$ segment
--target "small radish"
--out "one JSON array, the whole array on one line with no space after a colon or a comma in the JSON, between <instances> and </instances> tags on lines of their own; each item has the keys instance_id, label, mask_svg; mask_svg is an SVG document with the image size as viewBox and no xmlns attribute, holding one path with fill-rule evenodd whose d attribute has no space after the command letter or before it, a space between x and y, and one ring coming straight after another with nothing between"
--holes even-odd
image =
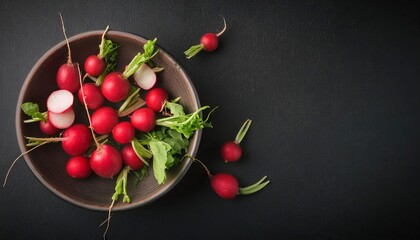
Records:
<instances>
[{"instance_id":1,"label":"small radish","mask_svg":"<svg viewBox=\"0 0 420 240\"><path fill-rule=\"evenodd\" d=\"M72 107L74 99L73 95L70 91L66 90L57 90L52 92L49 96L47 100L47 108L49 112L58 113L62 113L68 110Z\"/></svg>"},{"instance_id":2,"label":"small radish","mask_svg":"<svg viewBox=\"0 0 420 240\"><path fill-rule=\"evenodd\" d=\"M200 40L200 44L192 46L187 50L183 53L185 54L187 59L189 59L194 56L202 50L206 51L207 52L212 52L216 50L218 46L219 41L218 38L219 37L225 32L226 28L226 22L224 18L223 17L224 24L224 28L218 33L207 33L202 36Z\"/></svg>"},{"instance_id":3,"label":"small radish","mask_svg":"<svg viewBox=\"0 0 420 240\"><path fill-rule=\"evenodd\" d=\"M103 178L111 178L115 175L121 170L122 166L122 157L119 151L115 148L107 144L103 144L105 145L101 145L92 152L90 159L90 165L93 171L99 176Z\"/></svg>"},{"instance_id":4,"label":"small radish","mask_svg":"<svg viewBox=\"0 0 420 240\"><path fill-rule=\"evenodd\" d=\"M139 169L145 165L144 161L140 159L134 150L131 144L128 144L124 146L122 150L122 154L123 162L127 165L132 169L135 170Z\"/></svg>"},{"instance_id":5,"label":"small radish","mask_svg":"<svg viewBox=\"0 0 420 240\"><path fill-rule=\"evenodd\" d=\"M112 133L114 140L120 144L127 144L131 142L135 135L135 129L131 123L127 121L122 121L115 125L112 131Z\"/></svg>"},{"instance_id":6,"label":"small radish","mask_svg":"<svg viewBox=\"0 0 420 240\"><path fill-rule=\"evenodd\" d=\"M145 90L148 90L152 88L156 84L156 80L157 80L155 72L146 64L142 64L136 72L134 72L133 77L137 85L141 88Z\"/></svg>"},{"instance_id":7,"label":"small radish","mask_svg":"<svg viewBox=\"0 0 420 240\"><path fill-rule=\"evenodd\" d=\"M149 90L145 97L146 105L151 109L156 112L160 112L162 109L163 104L168 100L168 93L165 89L161 88L154 88L150 90Z\"/></svg>"},{"instance_id":8,"label":"small radish","mask_svg":"<svg viewBox=\"0 0 420 240\"><path fill-rule=\"evenodd\" d=\"M66 63L62 65L61 65L57 72L56 78L57 84L59 89L67 90L73 93L77 91L79 87L77 80L78 80L77 71L77 69L73 63Z\"/></svg>"},{"instance_id":9,"label":"small radish","mask_svg":"<svg viewBox=\"0 0 420 240\"><path fill-rule=\"evenodd\" d=\"M190 155L186 155L186 157L191 158L195 162L199 163L205 170L207 175L210 179L210 183L212 188L217 195L224 199L232 199L239 195L247 195L252 194L260 190L266 186L270 181L268 180L264 182L267 176L265 176L255 183L249 186L245 187L240 187L237 179L232 174L224 173L219 173L215 175L212 175L206 165L198 159Z\"/></svg>"},{"instance_id":10,"label":"small radish","mask_svg":"<svg viewBox=\"0 0 420 240\"><path fill-rule=\"evenodd\" d=\"M56 113L49 111L48 110L48 115L49 123L54 127L58 129L65 129L69 127L74 123L75 119L75 113L73 109L71 108L65 112L61 113Z\"/></svg>"},{"instance_id":11,"label":"small radish","mask_svg":"<svg viewBox=\"0 0 420 240\"><path fill-rule=\"evenodd\" d=\"M87 73L92 76L96 77L100 75L104 70L106 66L105 61L97 55L91 55L87 57L84 63L84 68Z\"/></svg>"},{"instance_id":12,"label":"small radish","mask_svg":"<svg viewBox=\"0 0 420 240\"><path fill-rule=\"evenodd\" d=\"M100 107L104 102L104 98L100 89L96 84L92 83L84 83L78 92L78 98L81 103L83 103L82 91L82 87L85 95L85 99L87 104L88 109L93 110L94 110Z\"/></svg>"},{"instance_id":13,"label":"small radish","mask_svg":"<svg viewBox=\"0 0 420 240\"><path fill-rule=\"evenodd\" d=\"M63 140L62 143L62 147L65 152L71 156L80 155L86 152L88 149L90 145L91 138L91 134L89 129L86 125L82 124L75 124L65 130L64 131L62 135Z\"/></svg>"},{"instance_id":14,"label":"small radish","mask_svg":"<svg viewBox=\"0 0 420 240\"><path fill-rule=\"evenodd\" d=\"M103 78L99 75L106 75L110 71L112 71L115 67L117 53L116 50L120 47L114 43L110 40L105 39L105 35L110 27L107 26L101 37L101 42L99 46L99 53L96 55L91 55L86 58L84 64L84 68L87 74L94 77ZM101 80L97 79L96 83L101 86Z\"/></svg>"},{"instance_id":15,"label":"small radish","mask_svg":"<svg viewBox=\"0 0 420 240\"><path fill-rule=\"evenodd\" d=\"M67 174L73 178L80 179L86 178L90 176L92 172L88 158L82 155L77 155L79 156L74 156L69 159L66 165L66 170Z\"/></svg>"},{"instance_id":16,"label":"small radish","mask_svg":"<svg viewBox=\"0 0 420 240\"><path fill-rule=\"evenodd\" d=\"M109 73L104 79L102 84L101 89L103 95L108 101L113 102L119 102L126 98L128 96L130 89L130 84L128 80L119 72L113 72Z\"/></svg>"},{"instance_id":17,"label":"small radish","mask_svg":"<svg viewBox=\"0 0 420 240\"><path fill-rule=\"evenodd\" d=\"M71 55L71 51L70 47L65 31L63 19L61 13L60 15L62 26L63 34L64 34L67 46L68 52L68 62L60 66L57 72L56 77L56 81L59 88L60 89L68 90L72 93L76 92L78 90L79 86L79 74L78 70L77 65L72 62Z\"/></svg>"},{"instance_id":18,"label":"small radish","mask_svg":"<svg viewBox=\"0 0 420 240\"><path fill-rule=\"evenodd\" d=\"M96 133L101 134L106 134L110 133L116 124L118 124L118 115L117 111L113 108L109 106L103 106L98 109L94 112L93 113L91 117L91 126Z\"/></svg>"},{"instance_id":19,"label":"small radish","mask_svg":"<svg viewBox=\"0 0 420 240\"><path fill-rule=\"evenodd\" d=\"M266 179L266 175L257 182L247 187L240 188L237 179L233 175L225 173L219 173L211 177L211 186L212 188L218 196L224 199L232 199L239 195L248 195L256 192L260 190L266 186L270 181L262 182Z\"/></svg>"},{"instance_id":20,"label":"small radish","mask_svg":"<svg viewBox=\"0 0 420 240\"><path fill-rule=\"evenodd\" d=\"M142 132L148 132L154 129L155 125L155 122L156 118L155 113L152 109L145 107L143 107L133 112L131 116L131 122L134 127L138 130Z\"/></svg>"},{"instance_id":21,"label":"small radish","mask_svg":"<svg viewBox=\"0 0 420 240\"><path fill-rule=\"evenodd\" d=\"M58 133L59 129L58 129L52 125L48 119L48 117L46 121L40 121L40 129L44 134L49 135L54 135Z\"/></svg>"},{"instance_id":22,"label":"small radish","mask_svg":"<svg viewBox=\"0 0 420 240\"><path fill-rule=\"evenodd\" d=\"M242 126L237 135L234 141L229 141L224 143L221 148L221 153L222 157L225 162L235 162L239 160L242 154L242 150L239 144L242 140L246 134L252 122L250 119L247 119Z\"/></svg>"}]
</instances>

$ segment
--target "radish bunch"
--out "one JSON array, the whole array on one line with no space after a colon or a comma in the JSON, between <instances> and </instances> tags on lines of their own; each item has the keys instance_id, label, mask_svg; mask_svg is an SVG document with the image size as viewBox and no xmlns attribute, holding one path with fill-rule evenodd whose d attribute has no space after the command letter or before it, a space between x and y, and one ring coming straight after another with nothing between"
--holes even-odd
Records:
<instances>
[{"instance_id":1,"label":"radish bunch","mask_svg":"<svg viewBox=\"0 0 420 240\"><path fill-rule=\"evenodd\" d=\"M93 173L98 177L110 179L116 176L115 191L111 198L112 202L109 207L108 221L104 236L108 230L111 210L121 194L124 202L128 204L131 200L127 192L128 173L135 171L140 181L147 173L148 166L152 163L154 176L158 184L165 183L167 170L177 165L181 160L180 156L187 151L190 137L198 130L212 125L208 121L208 116L204 121L200 116L200 112L210 107L205 106L191 113L185 113L179 102L179 97L169 102L169 94L166 89L156 86L157 80L156 73L163 70L150 61L159 51L155 47L156 39L147 41L143 46L144 52L136 55L122 72L115 69L118 45L104 38L109 27L104 31L99 48L99 55L91 54L84 60L84 76L78 65L72 62L70 47L63 25L63 29L68 49L68 61L57 69L57 89L51 92L45 104L48 111L40 112L39 104L28 102L22 104L22 109L30 118L24 122L40 122L40 128L43 133L54 137L25 137L28 141L27 146L34 147L19 157L47 143L60 142L63 150L69 156L65 170L70 177L78 179L89 178ZM75 104L82 104L86 113L88 123L76 122ZM140 88L145 92L145 101L140 96Z\"/></svg>"}]
</instances>

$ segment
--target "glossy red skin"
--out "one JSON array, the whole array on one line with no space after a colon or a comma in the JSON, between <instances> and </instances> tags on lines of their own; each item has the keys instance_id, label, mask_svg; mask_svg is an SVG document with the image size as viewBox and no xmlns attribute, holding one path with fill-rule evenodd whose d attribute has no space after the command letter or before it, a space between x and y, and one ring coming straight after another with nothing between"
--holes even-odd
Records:
<instances>
[{"instance_id":1,"label":"glossy red skin","mask_svg":"<svg viewBox=\"0 0 420 240\"><path fill-rule=\"evenodd\" d=\"M98 108L91 116L91 125L94 131L99 134L109 134L118 123L119 119L118 114L116 110L109 106L105 106Z\"/></svg>"},{"instance_id":2,"label":"glossy red skin","mask_svg":"<svg viewBox=\"0 0 420 240\"><path fill-rule=\"evenodd\" d=\"M222 157L225 162L235 162L239 160L242 154L242 150L238 143L233 142L235 141L230 141L225 143L224 143L221 148L221 153Z\"/></svg>"},{"instance_id":3,"label":"glossy red skin","mask_svg":"<svg viewBox=\"0 0 420 240\"><path fill-rule=\"evenodd\" d=\"M152 109L145 107L138 109L131 115L131 122L134 127L138 130L142 132L148 132L154 129L155 125L155 122L156 118L155 113Z\"/></svg>"},{"instance_id":4,"label":"glossy red skin","mask_svg":"<svg viewBox=\"0 0 420 240\"><path fill-rule=\"evenodd\" d=\"M91 133L89 129L86 125L82 124L75 124L63 131L62 137L66 139L62 141L62 147L64 151L68 154L72 156L81 155L85 152L86 152L90 145L91 138Z\"/></svg>"},{"instance_id":5,"label":"glossy red skin","mask_svg":"<svg viewBox=\"0 0 420 240\"><path fill-rule=\"evenodd\" d=\"M115 125L112 131L112 133L114 140L118 142L120 144L126 144L131 142L135 135L135 129L131 123L127 121L122 121Z\"/></svg>"},{"instance_id":6,"label":"glossy red skin","mask_svg":"<svg viewBox=\"0 0 420 240\"><path fill-rule=\"evenodd\" d=\"M162 88L154 88L150 90L149 90L146 95L145 97L146 105L151 109L156 112L159 112L162 108L163 103L168 100L168 94L166 90Z\"/></svg>"},{"instance_id":7,"label":"glossy red skin","mask_svg":"<svg viewBox=\"0 0 420 240\"><path fill-rule=\"evenodd\" d=\"M225 173L221 173L214 175L211 179L211 184L212 188L218 196L224 199L232 199L236 197L238 195L239 185L237 180L233 175Z\"/></svg>"},{"instance_id":8,"label":"glossy red skin","mask_svg":"<svg viewBox=\"0 0 420 240\"><path fill-rule=\"evenodd\" d=\"M200 41L203 45L204 46L204 50L208 52L212 52L217 49L218 45L218 38L216 34L212 33L206 33L201 37Z\"/></svg>"},{"instance_id":9,"label":"glossy red skin","mask_svg":"<svg viewBox=\"0 0 420 240\"><path fill-rule=\"evenodd\" d=\"M59 129L55 128L48 120L46 121L40 121L40 128L43 133L47 135L54 135L58 133Z\"/></svg>"},{"instance_id":10,"label":"glossy red skin","mask_svg":"<svg viewBox=\"0 0 420 240\"><path fill-rule=\"evenodd\" d=\"M92 83L84 83L82 86L86 101L86 102L88 109L92 110L96 110L98 108L103 104L105 99L104 98L100 89L96 84ZM80 88L78 92L78 98L81 103L84 104L82 94L82 89Z\"/></svg>"},{"instance_id":11,"label":"glossy red skin","mask_svg":"<svg viewBox=\"0 0 420 240\"><path fill-rule=\"evenodd\" d=\"M138 157L133 148L131 144L127 145L125 145L122 150L122 158L124 163L134 170L137 170L141 168L145 165L143 161Z\"/></svg>"},{"instance_id":12,"label":"glossy red skin","mask_svg":"<svg viewBox=\"0 0 420 240\"><path fill-rule=\"evenodd\" d=\"M119 151L115 148L110 145L104 144L99 147L92 152L90 159L90 165L93 171L99 176L103 178L111 178L117 174L121 170L122 166L122 157Z\"/></svg>"},{"instance_id":13,"label":"glossy red skin","mask_svg":"<svg viewBox=\"0 0 420 240\"><path fill-rule=\"evenodd\" d=\"M103 95L108 101L113 102L119 102L123 100L128 96L130 88L130 84L128 80L123 77L122 73L118 72L111 72L105 77L101 87L101 90Z\"/></svg>"},{"instance_id":14,"label":"glossy red skin","mask_svg":"<svg viewBox=\"0 0 420 240\"><path fill-rule=\"evenodd\" d=\"M106 65L103 59L100 58L96 55L91 55L87 57L84 63L84 68L87 73L92 76L96 77L100 75L104 70L106 66Z\"/></svg>"},{"instance_id":15,"label":"glossy red skin","mask_svg":"<svg viewBox=\"0 0 420 240\"><path fill-rule=\"evenodd\" d=\"M83 179L88 177L91 175L92 171L88 158L82 155L77 155L79 156L74 156L69 159L66 165L66 170L67 174L73 178L79 179Z\"/></svg>"},{"instance_id":16,"label":"glossy red skin","mask_svg":"<svg viewBox=\"0 0 420 240\"><path fill-rule=\"evenodd\" d=\"M79 78L79 72L77 68L77 66L78 65L65 63L66 64L61 65L57 72L56 77L56 81L59 89L64 89L70 91L71 93L75 93L79 88L80 87Z\"/></svg>"}]
</instances>

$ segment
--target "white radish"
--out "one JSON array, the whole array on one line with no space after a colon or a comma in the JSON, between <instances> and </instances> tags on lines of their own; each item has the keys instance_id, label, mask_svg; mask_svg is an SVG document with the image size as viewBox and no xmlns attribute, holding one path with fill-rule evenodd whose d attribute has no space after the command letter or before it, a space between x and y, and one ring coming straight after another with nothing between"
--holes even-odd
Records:
<instances>
[{"instance_id":1,"label":"white radish","mask_svg":"<svg viewBox=\"0 0 420 240\"><path fill-rule=\"evenodd\" d=\"M67 111L71 108L73 104L74 98L73 94L70 91L61 89L63 90L57 90L51 93L47 100L47 108L49 112L58 113L63 113Z\"/></svg>"},{"instance_id":2,"label":"white radish","mask_svg":"<svg viewBox=\"0 0 420 240\"><path fill-rule=\"evenodd\" d=\"M133 77L135 81L139 87L145 90L149 90L149 89L153 88L156 83L156 75L154 71L146 64L142 64L136 72L134 72Z\"/></svg>"},{"instance_id":3,"label":"white radish","mask_svg":"<svg viewBox=\"0 0 420 240\"><path fill-rule=\"evenodd\" d=\"M52 126L53 125L55 128L60 129L65 129L69 127L74 123L75 119L75 114L73 109L71 108L66 111L62 113L56 113L49 111L48 114L48 118Z\"/></svg>"}]
</instances>

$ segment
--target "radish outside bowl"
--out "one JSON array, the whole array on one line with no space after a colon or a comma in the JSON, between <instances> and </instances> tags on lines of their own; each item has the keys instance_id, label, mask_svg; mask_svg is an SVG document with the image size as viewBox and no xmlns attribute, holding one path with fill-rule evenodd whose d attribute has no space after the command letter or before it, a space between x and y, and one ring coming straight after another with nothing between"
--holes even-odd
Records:
<instances>
[{"instance_id":1,"label":"radish outside bowl","mask_svg":"<svg viewBox=\"0 0 420 240\"><path fill-rule=\"evenodd\" d=\"M66 164L70 156L63 151L60 143L49 143L38 148L23 156L31 170L41 183L56 195L69 202L81 207L94 210L107 211L112 201L116 179L104 179L92 174L89 178L81 180L71 178L66 172ZM56 74L59 67L67 61L68 50L65 41L62 41L47 52L39 59L28 75L21 89L16 108L16 128L19 145L22 152L29 150L25 136L38 137L47 137L40 131L38 123L22 123L28 117L23 112L20 107L23 102L33 102L39 104L41 112L46 110L46 104L49 94L58 89L56 81ZM182 160L179 165L168 170L166 182L162 186L158 184L153 175L152 168L149 166L149 174L135 187L134 182L135 175L130 173L127 189L131 199L131 203L124 203L117 201L113 207L113 211L129 209L141 206L151 202L162 196L175 186L183 177L191 165L191 159ZM168 91L171 98L181 97L180 103L184 106L186 112L192 112L200 108L199 98L189 77L176 61L165 51L157 45L160 51L152 60L159 66L165 69L159 73L157 86L163 87ZM119 45L117 65L117 70L122 71L125 67L138 52L143 52L143 46L148 39L132 34L116 31L108 31L106 37ZM98 53L103 31L92 31L72 36L69 40L73 62L78 63L83 71L83 62L90 55ZM75 103L73 107L76 114L75 123L87 123L86 113L75 95ZM187 153L193 156L197 152L201 136L201 130L199 130L191 137Z\"/></svg>"}]
</instances>

